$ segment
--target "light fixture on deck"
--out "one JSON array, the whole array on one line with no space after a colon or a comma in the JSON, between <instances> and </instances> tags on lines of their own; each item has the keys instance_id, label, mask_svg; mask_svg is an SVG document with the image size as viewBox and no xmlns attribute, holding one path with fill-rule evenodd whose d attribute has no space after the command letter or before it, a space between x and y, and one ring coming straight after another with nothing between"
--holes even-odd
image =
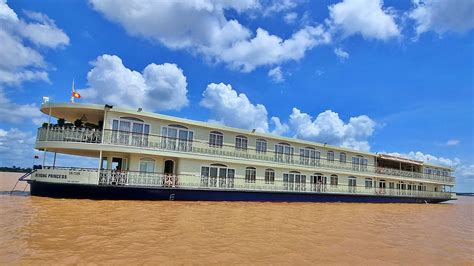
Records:
<instances>
[{"instance_id":1,"label":"light fixture on deck","mask_svg":"<svg viewBox=\"0 0 474 266\"><path fill-rule=\"evenodd\" d=\"M252 129L252 133L255 133L256 131L256 129Z\"/></svg>"},{"instance_id":2,"label":"light fixture on deck","mask_svg":"<svg viewBox=\"0 0 474 266\"><path fill-rule=\"evenodd\" d=\"M80 119L81 121L85 122L89 121L88 120L85 114L83 114L83 115Z\"/></svg>"},{"instance_id":3,"label":"light fixture on deck","mask_svg":"<svg viewBox=\"0 0 474 266\"><path fill-rule=\"evenodd\" d=\"M113 107L113 105L111 105L105 104L105 108L108 109L112 109Z\"/></svg>"},{"instance_id":4,"label":"light fixture on deck","mask_svg":"<svg viewBox=\"0 0 474 266\"><path fill-rule=\"evenodd\" d=\"M140 106L137 111L137 112L141 112L143 110Z\"/></svg>"}]
</instances>

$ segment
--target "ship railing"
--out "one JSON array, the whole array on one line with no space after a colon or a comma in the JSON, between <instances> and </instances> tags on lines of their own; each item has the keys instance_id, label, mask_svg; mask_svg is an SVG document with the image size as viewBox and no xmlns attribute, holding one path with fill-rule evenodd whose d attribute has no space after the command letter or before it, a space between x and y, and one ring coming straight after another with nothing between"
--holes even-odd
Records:
<instances>
[{"instance_id":1,"label":"ship railing","mask_svg":"<svg viewBox=\"0 0 474 266\"><path fill-rule=\"evenodd\" d=\"M426 180L439 181L453 183L455 177L407 171L397 169L377 167L365 164L356 164L349 162L339 161L336 159L330 160L324 157L314 158L301 157L297 154L287 154L277 153L271 150L261 151L252 148L242 149L238 149L234 146L224 144L220 145L212 144L206 141L185 139L166 137L150 134L140 134L127 131L109 130L104 130L104 140L101 139L102 131L90 129L58 128L50 128L48 133L46 128L41 128L38 130L37 141L56 141L75 142L98 143L123 146L188 153L212 155L263 161L287 165L292 165L316 168L315 170L334 169L351 172L355 172L388 176L396 176L409 178L421 181Z\"/></svg>"},{"instance_id":2,"label":"ship railing","mask_svg":"<svg viewBox=\"0 0 474 266\"><path fill-rule=\"evenodd\" d=\"M204 177L192 175L175 175L143 172L125 171L100 170L99 177L99 185L104 186L154 187L161 188L177 188L200 189L223 190L253 191L276 192L328 193L366 195L395 196L437 198L444 198L449 199L453 198L453 193L445 192L410 190L393 189L359 186L336 185L324 184L300 183L280 181L265 182L260 180L249 182L244 179L236 177L232 178Z\"/></svg>"}]
</instances>

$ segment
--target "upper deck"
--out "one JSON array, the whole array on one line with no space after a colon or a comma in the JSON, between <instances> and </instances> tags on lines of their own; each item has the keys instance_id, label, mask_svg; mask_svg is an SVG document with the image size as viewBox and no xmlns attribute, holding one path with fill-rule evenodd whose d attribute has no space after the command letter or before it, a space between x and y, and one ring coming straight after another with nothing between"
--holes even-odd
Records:
<instances>
[{"instance_id":1,"label":"upper deck","mask_svg":"<svg viewBox=\"0 0 474 266\"><path fill-rule=\"evenodd\" d=\"M68 153L67 148L86 150L112 149L124 152L154 152L170 154L181 157L214 158L218 160L249 160L257 163L284 166L301 169L326 170L383 178L387 177L404 180L452 185L455 179L451 175L451 168L426 166L423 162L383 155L357 151L318 143L266 134L184 119L127 109L96 105L67 103L63 104L48 103L43 105L41 110L46 114L72 122L79 119L97 127L45 127L38 130L36 147L40 149L56 150ZM81 145L83 144L101 144L99 145Z\"/></svg>"}]
</instances>

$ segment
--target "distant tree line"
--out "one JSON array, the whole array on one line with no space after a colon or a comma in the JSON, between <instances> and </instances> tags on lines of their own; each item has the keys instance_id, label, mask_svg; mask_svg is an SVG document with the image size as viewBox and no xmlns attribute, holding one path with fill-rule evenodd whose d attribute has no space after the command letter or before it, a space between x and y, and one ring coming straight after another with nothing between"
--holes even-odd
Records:
<instances>
[{"instance_id":1,"label":"distant tree line","mask_svg":"<svg viewBox=\"0 0 474 266\"><path fill-rule=\"evenodd\" d=\"M22 172L27 173L25 172L30 172L33 170L30 168L24 168L15 166L9 167L4 166L0 167L0 172Z\"/></svg>"}]
</instances>

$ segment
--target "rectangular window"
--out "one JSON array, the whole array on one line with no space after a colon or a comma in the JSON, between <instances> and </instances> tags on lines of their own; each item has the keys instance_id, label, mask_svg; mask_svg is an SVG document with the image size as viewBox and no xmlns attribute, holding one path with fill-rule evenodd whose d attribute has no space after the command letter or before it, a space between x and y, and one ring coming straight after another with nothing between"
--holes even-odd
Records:
<instances>
[{"instance_id":1,"label":"rectangular window","mask_svg":"<svg viewBox=\"0 0 474 266\"><path fill-rule=\"evenodd\" d=\"M394 183L395 182L389 182L389 189L394 189L395 188Z\"/></svg>"},{"instance_id":2,"label":"rectangular window","mask_svg":"<svg viewBox=\"0 0 474 266\"><path fill-rule=\"evenodd\" d=\"M314 166L319 159L320 153L314 149L312 148L301 148L300 151L300 164L305 165L312 165Z\"/></svg>"},{"instance_id":3,"label":"rectangular window","mask_svg":"<svg viewBox=\"0 0 474 266\"><path fill-rule=\"evenodd\" d=\"M289 163L293 162L293 156L294 148L286 144L275 144L275 161L281 162L285 162Z\"/></svg>"},{"instance_id":4,"label":"rectangular window","mask_svg":"<svg viewBox=\"0 0 474 266\"><path fill-rule=\"evenodd\" d=\"M340 154L340 158L339 159L340 163L346 163L346 154L341 152Z\"/></svg>"},{"instance_id":5,"label":"rectangular window","mask_svg":"<svg viewBox=\"0 0 474 266\"><path fill-rule=\"evenodd\" d=\"M222 148L223 146L223 134L219 132L211 132L209 136L209 146L211 147L218 148Z\"/></svg>"},{"instance_id":6,"label":"rectangular window","mask_svg":"<svg viewBox=\"0 0 474 266\"><path fill-rule=\"evenodd\" d=\"M256 169L254 168L250 168L250 167L246 169L245 180L246 183L255 183L256 181Z\"/></svg>"},{"instance_id":7,"label":"rectangular window","mask_svg":"<svg viewBox=\"0 0 474 266\"><path fill-rule=\"evenodd\" d=\"M259 153L266 153L267 149L267 142L265 140L257 139L256 142L256 152Z\"/></svg>"},{"instance_id":8,"label":"rectangular window","mask_svg":"<svg viewBox=\"0 0 474 266\"><path fill-rule=\"evenodd\" d=\"M237 136L235 140L235 148L238 150L242 150L246 151L247 150L247 146L248 142L247 138L242 136Z\"/></svg>"},{"instance_id":9,"label":"rectangular window","mask_svg":"<svg viewBox=\"0 0 474 266\"><path fill-rule=\"evenodd\" d=\"M330 178L330 184L333 186L337 186L338 184L338 176L334 175L333 174Z\"/></svg>"},{"instance_id":10,"label":"rectangular window","mask_svg":"<svg viewBox=\"0 0 474 266\"><path fill-rule=\"evenodd\" d=\"M272 170L266 170L265 173L265 184L274 184L275 174L276 173Z\"/></svg>"},{"instance_id":11,"label":"rectangular window","mask_svg":"<svg viewBox=\"0 0 474 266\"><path fill-rule=\"evenodd\" d=\"M372 188L372 180L370 179L365 179L365 188Z\"/></svg>"},{"instance_id":12,"label":"rectangular window","mask_svg":"<svg viewBox=\"0 0 474 266\"><path fill-rule=\"evenodd\" d=\"M332 162L334 162L334 152L332 151L328 151L327 154L327 161Z\"/></svg>"}]
</instances>

